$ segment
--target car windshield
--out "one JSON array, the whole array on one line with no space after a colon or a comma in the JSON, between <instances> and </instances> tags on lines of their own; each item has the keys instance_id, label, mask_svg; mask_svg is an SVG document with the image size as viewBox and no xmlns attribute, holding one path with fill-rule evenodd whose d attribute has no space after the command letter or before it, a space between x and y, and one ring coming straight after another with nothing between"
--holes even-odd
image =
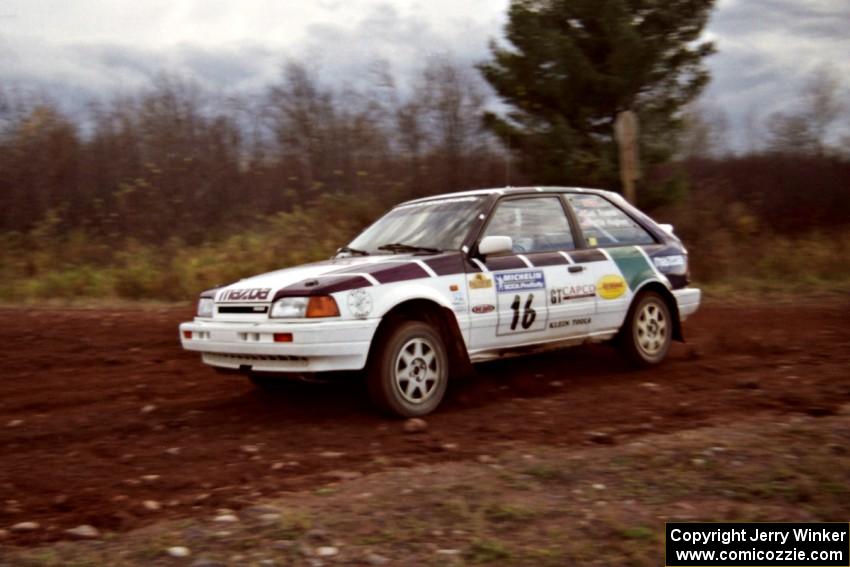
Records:
<instances>
[{"instance_id":1,"label":"car windshield","mask_svg":"<svg viewBox=\"0 0 850 567\"><path fill-rule=\"evenodd\" d=\"M482 206L482 198L469 196L465 197L449 198L402 205L393 209L369 227L341 251L355 250L368 253L427 252L459 249L468 233L472 222Z\"/></svg>"}]
</instances>

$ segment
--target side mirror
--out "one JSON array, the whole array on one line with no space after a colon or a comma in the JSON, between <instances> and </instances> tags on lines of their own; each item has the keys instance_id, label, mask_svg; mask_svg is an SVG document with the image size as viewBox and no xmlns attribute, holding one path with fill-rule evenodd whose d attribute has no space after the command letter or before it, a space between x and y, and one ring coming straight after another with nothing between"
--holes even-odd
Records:
<instances>
[{"instance_id":1,"label":"side mirror","mask_svg":"<svg viewBox=\"0 0 850 567\"><path fill-rule=\"evenodd\" d=\"M487 236L480 241L478 247L478 253L483 256L502 253L510 253L513 249L513 245L512 238L508 236Z\"/></svg>"},{"instance_id":2,"label":"side mirror","mask_svg":"<svg viewBox=\"0 0 850 567\"><path fill-rule=\"evenodd\" d=\"M672 235L674 234L674 228L672 224L660 224L659 227L666 232Z\"/></svg>"}]
</instances>

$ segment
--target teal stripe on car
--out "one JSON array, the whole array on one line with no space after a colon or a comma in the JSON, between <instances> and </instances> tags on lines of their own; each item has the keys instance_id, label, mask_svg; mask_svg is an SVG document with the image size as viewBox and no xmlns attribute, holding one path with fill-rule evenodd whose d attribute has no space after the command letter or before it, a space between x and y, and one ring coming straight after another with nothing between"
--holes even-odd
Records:
<instances>
[{"instance_id":1,"label":"teal stripe on car","mask_svg":"<svg viewBox=\"0 0 850 567\"><path fill-rule=\"evenodd\" d=\"M645 256L637 247L633 246L629 247L613 248L605 249L614 261L632 292L639 287L642 283L655 277L655 272L652 266L650 265Z\"/></svg>"}]
</instances>

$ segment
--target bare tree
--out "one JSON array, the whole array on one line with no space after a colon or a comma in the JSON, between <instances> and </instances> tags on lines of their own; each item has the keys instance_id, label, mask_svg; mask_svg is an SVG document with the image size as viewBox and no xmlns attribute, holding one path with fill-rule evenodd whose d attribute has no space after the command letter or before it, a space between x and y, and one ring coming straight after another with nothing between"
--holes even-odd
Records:
<instances>
[{"instance_id":1,"label":"bare tree","mask_svg":"<svg viewBox=\"0 0 850 567\"><path fill-rule=\"evenodd\" d=\"M774 113L769 119L768 132L769 130L768 149L773 152L794 154L823 155L829 147L829 140L833 126L844 110L844 104L840 96L841 80L833 68L823 67L814 72L800 93L799 110L791 113Z\"/></svg>"},{"instance_id":2,"label":"bare tree","mask_svg":"<svg viewBox=\"0 0 850 567\"><path fill-rule=\"evenodd\" d=\"M803 98L807 116L811 124L811 128L822 146L827 142L830 133L830 129L845 109L845 104L841 97L840 92L842 85L840 77L833 67L824 67L817 70L810 81L803 90Z\"/></svg>"},{"instance_id":3,"label":"bare tree","mask_svg":"<svg viewBox=\"0 0 850 567\"><path fill-rule=\"evenodd\" d=\"M298 181L302 191L313 189L328 161L328 148L332 139L333 127L336 120L333 95L331 91L320 86L316 73L310 71L302 64L291 61L284 65L282 82L270 88L268 97L270 124L279 148L284 163L293 161L297 164L300 175L291 181Z\"/></svg>"},{"instance_id":4,"label":"bare tree","mask_svg":"<svg viewBox=\"0 0 850 567\"><path fill-rule=\"evenodd\" d=\"M683 117L683 127L677 153L679 158L718 158L728 153L729 149L727 141L728 135L728 120L726 114L721 108L703 102L690 105L686 110Z\"/></svg>"},{"instance_id":5,"label":"bare tree","mask_svg":"<svg viewBox=\"0 0 850 567\"><path fill-rule=\"evenodd\" d=\"M358 196L358 202L391 201L460 188L494 184L504 180L504 160L479 120L488 97L476 72L446 57L430 60L414 82L399 88L386 61L374 63L365 86L338 85L322 81L321 70L292 61L283 66L280 79L262 92L223 98L177 76L161 74L142 90L91 101L86 114L64 115L53 102L29 95L17 96L8 87L0 91L0 225L3 230L30 230L48 216L60 230L75 228L110 239L131 238L160 243L174 236L195 243L261 215L290 210L331 192Z\"/></svg>"},{"instance_id":6,"label":"bare tree","mask_svg":"<svg viewBox=\"0 0 850 567\"><path fill-rule=\"evenodd\" d=\"M410 109L425 108L426 121L422 124L429 136L435 152L441 159L443 188L458 188L469 173L470 157L484 148L487 135L480 118L483 112L486 99L479 78L468 69L443 56L428 61L417 87L420 97Z\"/></svg>"}]
</instances>

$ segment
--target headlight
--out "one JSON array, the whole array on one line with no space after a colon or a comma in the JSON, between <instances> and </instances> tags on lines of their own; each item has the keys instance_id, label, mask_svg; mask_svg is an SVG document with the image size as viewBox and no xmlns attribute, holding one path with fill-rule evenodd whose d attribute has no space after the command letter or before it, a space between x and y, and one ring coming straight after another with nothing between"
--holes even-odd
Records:
<instances>
[{"instance_id":1,"label":"headlight","mask_svg":"<svg viewBox=\"0 0 850 567\"><path fill-rule=\"evenodd\" d=\"M275 318L301 318L305 317L307 307L309 302L309 298L303 297L290 297L279 300L273 304L270 313L270 317Z\"/></svg>"},{"instance_id":2,"label":"headlight","mask_svg":"<svg viewBox=\"0 0 850 567\"><path fill-rule=\"evenodd\" d=\"M213 316L214 306L214 299L210 298L200 298L198 302L197 311L197 316L199 317L208 318Z\"/></svg>"},{"instance_id":3,"label":"headlight","mask_svg":"<svg viewBox=\"0 0 850 567\"><path fill-rule=\"evenodd\" d=\"M329 296L315 296L311 297L292 297L282 298L273 304L269 316L272 318L306 318L329 317L339 316L339 311L335 300Z\"/></svg>"}]
</instances>

